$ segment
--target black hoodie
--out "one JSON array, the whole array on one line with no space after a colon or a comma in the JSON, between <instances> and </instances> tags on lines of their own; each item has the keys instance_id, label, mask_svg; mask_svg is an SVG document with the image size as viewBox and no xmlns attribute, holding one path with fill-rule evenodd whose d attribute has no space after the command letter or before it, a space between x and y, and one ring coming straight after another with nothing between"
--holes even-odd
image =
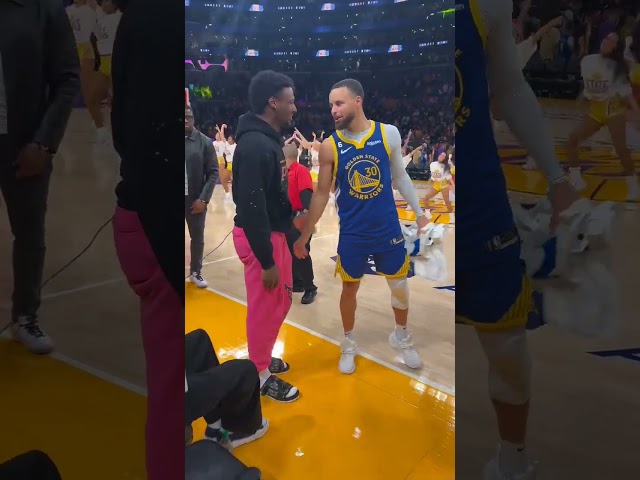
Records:
<instances>
[{"instance_id":1,"label":"black hoodie","mask_svg":"<svg viewBox=\"0 0 640 480\"><path fill-rule=\"evenodd\" d=\"M234 220L236 226L243 229L253 252L265 271L275 265L271 240L271 232L287 233L292 227L292 208L288 198L287 187L287 171L283 150L283 141L279 133L263 120L251 112L240 116L236 136L237 145L232 166L233 175L232 186L233 199L236 206L236 216Z\"/></svg>"}]
</instances>

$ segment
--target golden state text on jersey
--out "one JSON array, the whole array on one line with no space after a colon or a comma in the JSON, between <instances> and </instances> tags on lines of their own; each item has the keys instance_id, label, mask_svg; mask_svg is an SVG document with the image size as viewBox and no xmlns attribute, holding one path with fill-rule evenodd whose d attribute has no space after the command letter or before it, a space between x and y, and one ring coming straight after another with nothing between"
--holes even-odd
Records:
<instances>
[{"instance_id":1,"label":"golden state text on jersey","mask_svg":"<svg viewBox=\"0 0 640 480\"><path fill-rule=\"evenodd\" d=\"M390 152L382 124L371 121L371 127L361 140L357 141L347 138L340 130L331 135L334 151L334 172L336 179L336 205L340 221L340 235L356 237L378 245L394 241L401 236L401 230L392 190Z\"/></svg>"}]
</instances>

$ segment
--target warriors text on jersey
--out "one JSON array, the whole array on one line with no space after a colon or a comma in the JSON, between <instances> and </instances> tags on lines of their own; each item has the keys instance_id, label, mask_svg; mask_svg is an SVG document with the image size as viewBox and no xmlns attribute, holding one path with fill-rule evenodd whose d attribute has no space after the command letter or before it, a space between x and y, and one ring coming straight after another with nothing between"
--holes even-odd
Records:
<instances>
[{"instance_id":1,"label":"warriors text on jersey","mask_svg":"<svg viewBox=\"0 0 640 480\"><path fill-rule=\"evenodd\" d=\"M364 249L370 246L375 248L393 241L402 236L391 183L390 151L382 124L371 121L371 128L359 141L348 139L340 130L331 136L335 155L336 195L336 204L340 222L340 235L362 244Z\"/></svg>"}]
</instances>

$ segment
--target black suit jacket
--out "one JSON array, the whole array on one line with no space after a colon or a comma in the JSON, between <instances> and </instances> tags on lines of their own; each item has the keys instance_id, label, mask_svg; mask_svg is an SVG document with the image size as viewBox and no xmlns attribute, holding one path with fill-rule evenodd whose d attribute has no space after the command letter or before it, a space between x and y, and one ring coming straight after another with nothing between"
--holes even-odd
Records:
<instances>
[{"instance_id":1,"label":"black suit jacket","mask_svg":"<svg viewBox=\"0 0 640 480\"><path fill-rule=\"evenodd\" d=\"M36 142L56 152L63 137L72 108L73 100L79 90L79 62L73 32L61 0L0 0L0 52L2 56L3 75L7 100L7 110L8 136L11 143L18 148L31 142Z\"/></svg>"}]
</instances>

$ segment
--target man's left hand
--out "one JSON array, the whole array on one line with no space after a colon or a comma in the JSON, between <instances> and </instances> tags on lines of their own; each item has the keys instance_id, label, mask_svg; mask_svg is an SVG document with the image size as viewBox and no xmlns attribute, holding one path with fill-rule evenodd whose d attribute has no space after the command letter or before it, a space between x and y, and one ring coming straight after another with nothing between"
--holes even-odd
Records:
<instances>
[{"instance_id":1,"label":"man's left hand","mask_svg":"<svg viewBox=\"0 0 640 480\"><path fill-rule=\"evenodd\" d=\"M51 163L52 155L39 145L35 143L30 143L23 147L19 152L16 164L17 168L16 175L19 178L25 178L39 176L45 173Z\"/></svg>"},{"instance_id":2,"label":"man's left hand","mask_svg":"<svg viewBox=\"0 0 640 480\"><path fill-rule=\"evenodd\" d=\"M194 201L191 208L191 213L195 215L204 213L206 210L206 204L203 200L199 199L195 201Z\"/></svg>"},{"instance_id":3,"label":"man's left hand","mask_svg":"<svg viewBox=\"0 0 640 480\"><path fill-rule=\"evenodd\" d=\"M425 214L420 215L422 216L418 216L416 221L418 228L418 232L422 232L425 231L427 226L429 222L429 220Z\"/></svg>"}]
</instances>

